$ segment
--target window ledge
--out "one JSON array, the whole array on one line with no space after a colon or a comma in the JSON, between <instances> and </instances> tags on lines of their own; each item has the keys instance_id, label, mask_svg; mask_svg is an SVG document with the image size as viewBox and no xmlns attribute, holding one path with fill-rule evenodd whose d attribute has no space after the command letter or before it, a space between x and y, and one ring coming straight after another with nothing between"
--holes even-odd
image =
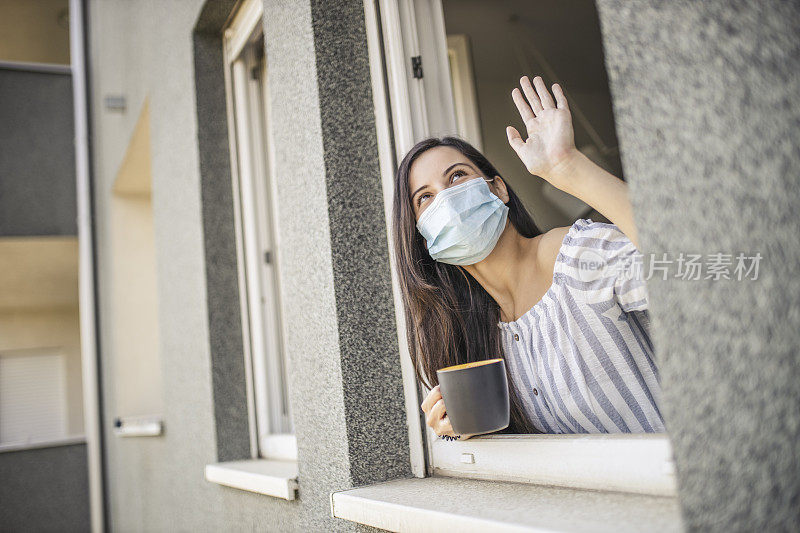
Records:
<instances>
[{"instance_id":1,"label":"window ledge","mask_svg":"<svg viewBox=\"0 0 800 533\"><path fill-rule=\"evenodd\" d=\"M211 482L243 490L281 498L288 500L294 500L296 495L298 471L297 462L285 460L253 459L249 460L234 461L209 464L205 466L205 479Z\"/></svg>"},{"instance_id":2,"label":"window ledge","mask_svg":"<svg viewBox=\"0 0 800 533\"><path fill-rule=\"evenodd\" d=\"M676 498L615 492L595 491L505 482L433 476L435 477L403 479L331 493L331 514L335 517L391 531L542 531L565 532L590 531L682 531L682 523Z\"/></svg>"},{"instance_id":3,"label":"window ledge","mask_svg":"<svg viewBox=\"0 0 800 533\"><path fill-rule=\"evenodd\" d=\"M605 491L629 492L660 496L673 496L677 494L670 441L665 434L581 434L513 435L492 434L459 441L447 441L437 438L431 443L434 471L434 475L516 482Z\"/></svg>"}]
</instances>

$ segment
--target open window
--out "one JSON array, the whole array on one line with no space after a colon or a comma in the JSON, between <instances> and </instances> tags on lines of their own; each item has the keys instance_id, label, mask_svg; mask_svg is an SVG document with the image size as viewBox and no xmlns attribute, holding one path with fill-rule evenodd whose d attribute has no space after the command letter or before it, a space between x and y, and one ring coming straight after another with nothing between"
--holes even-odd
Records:
<instances>
[{"instance_id":1,"label":"open window","mask_svg":"<svg viewBox=\"0 0 800 533\"><path fill-rule=\"evenodd\" d=\"M369 25L374 25L370 47L385 200L388 214L396 165L415 142L432 135L457 134L481 149L518 193L543 231L585 218L606 222L605 218L586 204L529 175L508 145L504 127L510 123L525 131L510 95L522 75L542 75L548 85L559 81L570 100L577 147L591 159L619 177L622 173L597 13L593 3L531 2L516 0L501 3L464 0L378 0L373 23L369 20L372 2L366 2ZM666 434L521 435L489 434L458 442L441 440L425 424L419 405L427 391L417 384L409 357L402 312L398 312L398 332L402 355L406 402L409 407L409 428L419 428L416 437L411 433L412 459L416 476L433 474L673 496L675 489L671 447ZM402 309L395 273L395 308Z\"/></svg>"},{"instance_id":2,"label":"open window","mask_svg":"<svg viewBox=\"0 0 800 533\"><path fill-rule=\"evenodd\" d=\"M225 190L220 197L210 194L233 223L234 250L227 246L222 250L226 281L235 272L236 286L226 285L226 298L235 299L240 305L242 353L227 351L226 356L243 357L234 363L245 374L243 383L236 377L224 376L231 380L221 385L239 390L244 384L250 457L242 450L238 432L235 450L220 454L220 461L206 465L204 473L206 481L237 489L290 500L295 499L298 486L297 446L288 394L288 362L285 352L278 262L280 246L277 240L273 145L270 133L268 82L268 63L265 53L263 26L263 2L259 0L242 0L230 6L231 11L224 25L215 16L210 25L195 33L197 41L219 53L224 79L224 102L227 127L213 127L211 152L225 137L229 143L230 171L230 201ZM198 112L214 109L216 114L224 103L215 97L221 93L216 74L210 74L214 88L202 92L208 97L206 104L198 103ZM221 177L214 173L208 179L217 180ZM214 181L214 185L227 190L226 186ZM239 412L243 405L238 404L233 407Z\"/></svg>"},{"instance_id":3,"label":"open window","mask_svg":"<svg viewBox=\"0 0 800 533\"><path fill-rule=\"evenodd\" d=\"M271 142L269 134L267 64L264 49L261 2L249 1L243 3L224 35L224 51L233 183L234 207L245 356L247 360L248 389L253 457L288 460L297 460L296 444L287 391L287 360L284 353L278 275L276 235L273 200L275 196L271 168Z\"/></svg>"}]
</instances>

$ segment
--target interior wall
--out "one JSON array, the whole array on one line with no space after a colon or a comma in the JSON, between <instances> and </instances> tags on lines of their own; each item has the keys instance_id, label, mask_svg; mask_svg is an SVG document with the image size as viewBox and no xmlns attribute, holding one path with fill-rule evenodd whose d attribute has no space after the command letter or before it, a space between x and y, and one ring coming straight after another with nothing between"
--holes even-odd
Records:
<instances>
[{"instance_id":1,"label":"interior wall","mask_svg":"<svg viewBox=\"0 0 800 533\"><path fill-rule=\"evenodd\" d=\"M68 18L69 0L3 0L0 4L0 61L28 62L62 64L70 64L69 33L69 22Z\"/></svg>"}]
</instances>

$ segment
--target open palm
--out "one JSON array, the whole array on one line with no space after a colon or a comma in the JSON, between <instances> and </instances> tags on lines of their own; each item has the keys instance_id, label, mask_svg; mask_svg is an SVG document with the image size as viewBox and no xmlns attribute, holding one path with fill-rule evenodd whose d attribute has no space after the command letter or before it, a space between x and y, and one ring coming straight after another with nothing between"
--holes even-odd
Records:
<instances>
[{"instance_id":1,"label":"open palm","mask_svg":"<svg viewBox=\"0 0 800 533\"><path fill-rule=\"evenodd\" d=\"M528 137L525 141L515 127L507 126L508 141L529 172L550 181L556 187L563 188L563 184L553 182L553 171L575 150L572 120L566 98L559 84L552 85L555 102L540 76L535 77L532 83L525 75L520 81L524 94L516 87L512 92L512 97L524 122Z\"/></svg>"}]
</instances>

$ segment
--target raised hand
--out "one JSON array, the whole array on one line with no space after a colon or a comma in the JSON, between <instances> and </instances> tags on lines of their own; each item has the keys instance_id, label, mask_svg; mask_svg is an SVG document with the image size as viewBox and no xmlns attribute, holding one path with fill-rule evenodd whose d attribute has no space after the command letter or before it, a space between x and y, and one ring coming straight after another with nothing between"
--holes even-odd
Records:
<instances>
[{"instance_id":1,"label":"raised hand","mask_svg":"<svg viewBox=\"0 0 800 533\"><path fill-rule=\"evenodd\" d=\"M506 129L509 143L530 173L542 177L563 191L567 185L564 174L558 171L566 165L577 151L574 142L574 134L571 115L566 98L559 84L554 84L552 88L555 102L540 76L536 76L532 83L526 75L520 79L522 93L519 88L513 88L512 97L525 125L528 137L525 141L515 127L509 125Z\"/></svg>"}]
</instances>

